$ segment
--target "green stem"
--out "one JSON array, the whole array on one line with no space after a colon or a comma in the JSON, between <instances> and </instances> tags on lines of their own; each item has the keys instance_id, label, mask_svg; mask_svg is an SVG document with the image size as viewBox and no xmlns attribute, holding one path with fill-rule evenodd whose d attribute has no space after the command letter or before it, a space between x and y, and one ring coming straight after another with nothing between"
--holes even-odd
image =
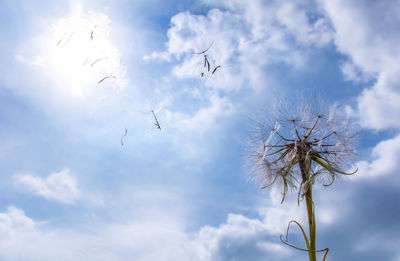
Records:
<instances>
[{"instance_id":1,"label":"green stem","mask_svg":"<svg viewBox=\"0 0 400 261\"><path fill-rule=\"evenodd\" d=\"M309 249L310 251L308 252L309 258L310 261L316 261L316 254L315 249L316 251L315 243L316 227L314 210L312 198L312 187L310 183L310 186L305 195L306 201L308 219L309 231Z\"/></svg>"},{"instance_id":2,"label":"green stem","mask_svg":"<svg viewBox=\"0 0 400 261\"><path fill-rule=\"evenodd\" d=\"M309 260L312 261L316 261L315 243L316 229L315 218L314 207L312 197L312 184L313 183L309 182L309 186L305 194L306 203L308 220L309 230L309 241L308 250ZM306 162L302 161L304 162L300 162L300 167L302 175L303 183L310 180L310 175L309 171L306 166Z\"/></svg>"}]
</instances>

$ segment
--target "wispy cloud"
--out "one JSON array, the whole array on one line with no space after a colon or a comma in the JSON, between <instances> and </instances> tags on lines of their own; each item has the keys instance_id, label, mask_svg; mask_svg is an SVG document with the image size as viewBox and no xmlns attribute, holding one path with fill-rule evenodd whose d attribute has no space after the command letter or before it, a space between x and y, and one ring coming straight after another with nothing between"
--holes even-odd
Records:
<instances>
[{"instance_id":1,"label":"wispy cloud","mask_svg":"<svg viewBox=\"0 0 400 261\"><path fill-rule=\"evenodd\" d=\"M23 56L20 55L16 55L15 57L16 61L17 61L23 64L34 67L35 66L42 66L44 65L43 61L41 57L37 57L32 59L28 59Z\"/></svg>"},{"instance_id":2,"label":"wispy cloud","mask_svg":"<svg viewBox=\"0 0 400 261\"><path fill-rule=\"evenodd\" d=\"M365 82L373 78L373 75L365 75L365 73L352 62L350 61L344 61L340 66L343 76L346 81L353 81L357 83L364 82Z\"/></svg>"},{"instance_id":3,"label":"wispy cloud","mask_svg":"<svg viewBox=\"0 0 400 261\"><path fill-rule=\"evenodd\" d=\"M15 177L17 183L21 185L29 190L33 193L41 196L49 200L53 200L58 201L63 203L72 204L79 198L80 192L77 186L75 179L71 175L69 169L64 169L59 172L52 173L52 174L45 178L40 177L31 175L19 175Z\"/></svg>"}]
</instances>

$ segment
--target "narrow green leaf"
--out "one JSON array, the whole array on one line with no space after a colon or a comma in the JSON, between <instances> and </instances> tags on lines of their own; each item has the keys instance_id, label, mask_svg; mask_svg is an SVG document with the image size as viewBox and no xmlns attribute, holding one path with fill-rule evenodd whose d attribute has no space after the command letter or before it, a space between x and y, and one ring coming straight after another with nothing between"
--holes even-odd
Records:
<instances>
[{"instance_id":1,"label":"narrow green leaf","mask_svg":"<svg viewBox=\"0 0 400 261\"><path fill-rule=\"evenodd\" d=\"M285 177L283 176L284 187L283 196L281 202L281 204L284 202L285 196L287 192L288 187L287 182Z\"/></svg>"},{"instance_id":2,"label":"narrow green leaf","mask_svg":"<svg viewBox=\"0 0 400 261\"><path fill-rule=\"evenodd\" d=\"M342 171L337 169L326 162L326 161L319 157L313 156L312 159L313 160L321 166L327 170L331 172L336 172L345 175L351 175L355 174L358 170L357 168L354 172L348 172L350 173L344 172Z\"/></svg>"}]
</instances>

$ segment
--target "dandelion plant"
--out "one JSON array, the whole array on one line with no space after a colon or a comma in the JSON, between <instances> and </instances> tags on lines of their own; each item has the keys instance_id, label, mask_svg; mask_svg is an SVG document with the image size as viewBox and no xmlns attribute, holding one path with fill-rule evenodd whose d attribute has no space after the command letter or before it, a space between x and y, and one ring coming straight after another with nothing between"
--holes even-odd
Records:
<instances>
[{"instance_id":1,"label":"dandelion plant","mask_svg":"<svg viewBox=\"0 0 400 261\"><path fill-rule=\"evenodd\" d=\"M298 206L304 199L307 212L309 233L308 237L299 222L293 220L289 222L286 237L281 236L282 242L299 250L308 251L309 261L316 261L316 252L324 252L323 261L324 261L328 252L328 248L316 250L316 234L315 211L312 190L314 184L319 183L325 186L330 186L339 175L351 175L358 171L346 172L352 165L354 152L352 145L353 132L351 130L351 124L346 119L338 106L332 106L326 109L322 106L318 109L313 109L305 103L290 111L281 108L269 115L267 122L256 122L255 140L251 142L250 157L250 163L257 179L261 181L263 189L275 184L282 186L282 198L281 203L283 203L290 187L297 190L297 200ZM287 238L289 227L294 223L299 227L305 240L306 248L297 247L289 243Z\"/></svg>"}]
</instances>

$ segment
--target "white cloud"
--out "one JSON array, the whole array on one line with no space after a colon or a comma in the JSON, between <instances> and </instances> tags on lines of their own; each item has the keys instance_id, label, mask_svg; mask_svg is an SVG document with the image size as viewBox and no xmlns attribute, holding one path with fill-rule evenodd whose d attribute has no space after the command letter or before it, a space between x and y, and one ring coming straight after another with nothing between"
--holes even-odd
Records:
<instances>
[{"instance_id":1,"label":"white cloud","mask_svg":"<svg viewBox=\"0 0 400 261\"><path fill-rule=\"evenodd\" d=\"M293 1L294 2L286 2L278 4L277 13L277 20L281 22L297 39L301 43L307 45L323 46L331 41L333 37L333 31L329 23L326 18L321 15L319 17L314 14L312 14L316 17L309 17L311 12L310 11L309 6L303 6L297 2ZM311 21L312 18L315 21Z\"/></svg>"},{"instance_id":2,"label":"white cloud","mask_svg":"<svg viewBox=\"0 0 400 261\"><path fill-rule=\"evenodd\" d=\"M32 192L45 198L49 200L54 200L69 204L73 203L80 197L80 192L77 186L75 179L70 175L70 171L68 169L64 169L59 172L53 173L46 178L43 178L30 175L22 175L16 176L16 182L21 185L27 188Z\"/></svg>"},{"instance_id":3,"label":"white cloud","mask_svg":"<svg viewBox=\"0 0 400 261\"><path fill-rule=\"evenodd\" d=\"M221 124L219 124L223 119L223 117L229 117L235 111L235 107L230 100L219 96L215 93L209 96L210 102L208 106L200 108L196 113L192 115L185 113L174 112L170 111L166 111L166 120L173 126L178 129L182 131L193 131L196 133L202 133L207 130L208 131L220 127Z\"/></svg>"},{"instance_id":4,"label":"white cloud","mask_svg":"<svg viewBox=\"0 0 400 261\"><path fill-rule=\"evenodd\" d=\"M274 260L281 260L280 258L284 258L290 255L290 250L284 246L277 240L277 236L273 237L272 238L265 223L257 219L251 219L241 215L233 214L229 214L226 223L222 224L218 227L213 227L207 226L202 228L198 234L197 240L202 247L207 250L208 254L207 260L264 260L269 256L275 256L279 255L279 257Z\"/></svg>"},{"instance_id":5,"label":"white cloud","mask_svg":"<svg viewBox=\"0 0 400 261\"><path fill-rule=\"evenodd\" d=\"M6 213L0 213L0 230L1 234L0 241L0 259L10 260L78 260L122 260L133 259L146 261L171 260L191 260L195 261L234 260L265 260L265 257L278 255L283 258L291 257L291 250L281 244L275 235L271 237L267 227L261 220L248 218L242 215L234 214L229 214L226 222L217 227L206 226L201 228L198 232L191 233L185 232L181 225L170 219L154 220L139 220L120 223L96 224L95 230L83 230L70 228L65 230L56 228L48 222L37 222L26 216L23 211L14 207L9 207ZM274 260L283 260L278 258Z\"/></svg>"},{"instance_id":6,"label":"white cloud","mask_svg":"<svg viewBox=\"0 0 400 261\"><path fill-rule=\"evenodd\" d=\"M400 127L400 123L397 119L400 114L400 88L399 90L400 82L399 72L396 74L382 72L379 77L376 84L371 88L364 90L358 99L358 115L360 119L360 123L365 127L377 129L398 128Z\"/></svg>"},{"instance_id":7,"label":"white cloud","mask_svg":"<svg viewBox=\"0 0 400 261\"><path fill-rule=\"evenodd\" d=\"M302 222L302 218L296 218L304 212L303 208L289 202L281 206L278 194L272 201L264 201L271 206L261 210L257 217L249 217L239 214L228 213L227 219L217 226L206 225L194 230L188 231L185 227L187 220L182 218L182 209L188 203L174 192L157 189L127 189L123 197L130 209L122 208L113 204L112 210L118 216L118 220L112 219L102 222L95 218L86 222L83 230L81 225L59 228L49 220L45 222L36 221L29 217L20 209L11 206L6 212L0 214L0 254L0 259L9 260L78 260L124 260L131 259L149 261L167 260L224 261L236 260L241 261L250 260L254 261L272 258L276 260L298 260L294 251L280 242L279 235L286 231L287 222L294 218ZM298 232L294 228L291 234L295 238ZM276 194L277 190L272 190L271 195Z\"/></svg>"},{"instance_id":8,"label":"white cloud","mask_svg":"<svg viewBox=\"0 0 400 261\"><path fill-rule=\"evenodd\" d=\"M304 202L297 206L296 193L290 193L282 206L280 202L280 192L275 187L270 191L271 200L263 200L263 206L258 217L247 217L241 214L228 213L227 220L216 226L204 226L194 231L188 232L179 218L170 215L177 214L164 205L149 216L140 218L124 218L124 221L92 222L85 229L73 226L66 228L58 228L50 222L38 222L25 215L23 211L12 206L5 212L0 214L0 255L0 259L11 260L78 260L124 260L131 259L148 261L169 260L215 261L298 260L304 259L306 254L297 251L281 243L278 236L286 232L287 222L294 219L300 222L306 229ZM315 190L316 199L317 223L319 234L319 243L330 237L332 230L343 229L343 225L349 225L348 213L358 213L352 204L354 199L348 191L328 191L324 188ZM371 242L368 237L360 237L356 234L347 235L345 232L342 236L352 242L346 248L352 255L356 255L359 247L364 243L372 244L381 241L385 250L395 244L381 239L382 235L378 233ZM298 227L291 227L289 241L300 246L304 245ZM341 252L334 250L336 246L341 246L336 234L329 244L333 251L328 254L332 258ZM152 192L143 192L148 194L138 197L171 197L169 194L152 195ZM134 205L132 211L141 211ZM136 194L131 198L137 198ZM180 196L176 200L182 200ZM127 202L132 200L128 197ZM167 202L172 200L168 198Z\"/></svg>"},{"instance_id":9,"label":"white cloud","mask_svg":"<svg viewBox=\"0 0 400 261\"><path fill-rule=\"evenodd\" d=\"M314 7L310 1L299 2L297 1L269 1L268 3L259 0L251 1L247 1L234 0L221 2L213 0L203 0L204 3L215 6L226 8L236 13L243 15L245 22L249 25L253 36L260 39L271 35L277 31L282 31L293 37L300 43L306 45L322 46L330 42L333 35L333 31L328 21L322 12Z\"/></svg>"},{"instance_id":10,"label":"white cloud","mask_svg":"<svg viewBox=\"0 0 400 261\"><path fill-rule=\"evenodd\" d=\"M167 139L174 144L174 148L178 151L177 156L184 159L184 164L192 170L197 172L204 163L208 162L214 157L213 155L218 149L219 137L225 134L226 128L233 116L239 109L228 97L222 97L215 92L207 93L202 92L203 95L201 99L192 99L197 102L200 101L201 105L195 105L193 110L185 111L175 111L167 105L160 113L157 117L160 122L162 130L162 138ZM154 134L152 135L151 139L154 140ZM208 142L204 142L206 138ZM179 168L183 167L180 164Z\"/></svg>"},{"instance_id":11,"label":"white cloud","mask_svg":"<svg viewBox=\"0 0 400 261\"><path fill-rule=\"evenodd\" d=\"M361 124L365 127L377 129L383 129L393 127L400 128L400 123L396 119L400 112L400 107L398 102L400 97L400 67L397 65L400 58L400 48L398 44L400 40L400 34L398 30L400 23L398 18L400 13L398 1L378 2L380 1L348 1L337 0L333 1L320 1L331 19L335 29L334 41L341 53L348 55L351 61L351 67L347 62L342 68L347 79L359 80L360 75L375 76L377 81L359 96L357 108ZM361 73L355 73L354 68L358 68Z\"/></svg>"},{"instance_id":12,"label":"white cloud","mask_svg":"<svg viewBox=\"0 0 400 261\"><path fill-rule=\"evenodd\" d=\"M271 80L265 70L266 65L286 63L291 66L302 67L307 61L307 50L312 48L325 46L331 42L333 31L323 13L316 9L306 10L310 6L300 4L295 1L289 1L285 2L273 1L267 5L262 1L203 1L211 9L205 14L195 14L188 12L181 12L171 17L171 25L167 33L166 49L159 52L154 52L144 58L145 60L154 59L166 60L175 64L172 70L173 75L180 79L197 79L200 83L192 87L192 99L199 93L203 94L202 98L207 100L188 113L167 108L165 110L167 124L175 125L179 130L203 132L219 124L218 119L231 115L234 110L240 107L241 100L236 99L235 107L233 101L240 90L246 88L259 90L263 88L268 88L268 84ZM204 65L204 55L195 53L208 48L207 55L210 66L210 71ZM213 75L212 72L218 65L222 65Z\"/></svg>"},{"instance_id":13,"label":"white cloud","mask_svg":"<svg viewBox=\"0 0 400 261\"><path fill-rule=\"evenodd\" d=\"M166 61L171 61L171 57L169 53L167 52L157 52L153 51L150 55L145 55L143 58L143 60L156 60L158 59Z\"/></svg>"},{"instance_id":14,"label":"white cloud","mask_svg":"<svg viewBox=\"0 0 400 261\"><path fill-rule=\"evenodd\" d=\"M355 179L370 178L374 178L379 177L385 175L390 175L396 173L399 169L398 164L398 160L400 157L400 134L394 138L382 141L375 146L372 151L372 159L369 161L361 161L357 164L359 169L358 174L354 176Z\"/></svg>"},{"instance_id":15,"label":"white cloud","mask_svg":"<svg viewBox=\"0 0 400 261\"><path fill-rule=\"evenodd\" d=\"M148 222L99 225L94 228L93 232L76 229L59 229L35 222L25 215L23 211L11 206L6 213L0 213L0 260L7 260L83 260L123 260L132 259L148 261L165 260L203 260L198 255L195 247L191 245L188 237L177 227L170 223L158 223Z\"/></svg>"},{"instance_id":16,"label":"white cloud","mask_svg":"<svg viewBox=\"0 0 400 261\"><path fill-rule=\"evenodd\" d=\"M220 81L216 80L214 75L210 75L211 80L206 84L215 88L232 89L241 88L244 83L251 82L250 87L256 87L263 82L260 78L262 74L258 72L267 64L279 63L284 62L294 66L300 66L305 63L306 56L302 50L312 46L324 46L331 41L333 33L328 21L319 10L307 10L308 5L300 5L294 1L278 2L272 2L267 6L261 1L252 1L248 2L238 1L203 1L212 7L220 7L221 9L212 9L205 15L195 15L188 12L180 12L171 19L171 27L168 32L167 52L153 53L149 57L166 59L167 53L180 61L173 71L177 77L191 77L198 78L201 72L209 74L203 65L203 56L193 54L212 45L207 54L213 68L218 65L223 64L222 70L229 76Z\"/></svg>"},{"instance_id":17,"label":"white cloud","mask_svg":"<svg viewBox=\"0 0 400 261\"><path fill-rule=\"evenodd\" d=\"M31 219L25 216L24 212L18 208L12 207L7 208L7 213L0 213L0 229L1 241L6 240L8 239L6 238L12 237L14 232L22 231L26 230L31 231L33 231L35 227L35 222Z\"/></svg>"}]
</instances>

